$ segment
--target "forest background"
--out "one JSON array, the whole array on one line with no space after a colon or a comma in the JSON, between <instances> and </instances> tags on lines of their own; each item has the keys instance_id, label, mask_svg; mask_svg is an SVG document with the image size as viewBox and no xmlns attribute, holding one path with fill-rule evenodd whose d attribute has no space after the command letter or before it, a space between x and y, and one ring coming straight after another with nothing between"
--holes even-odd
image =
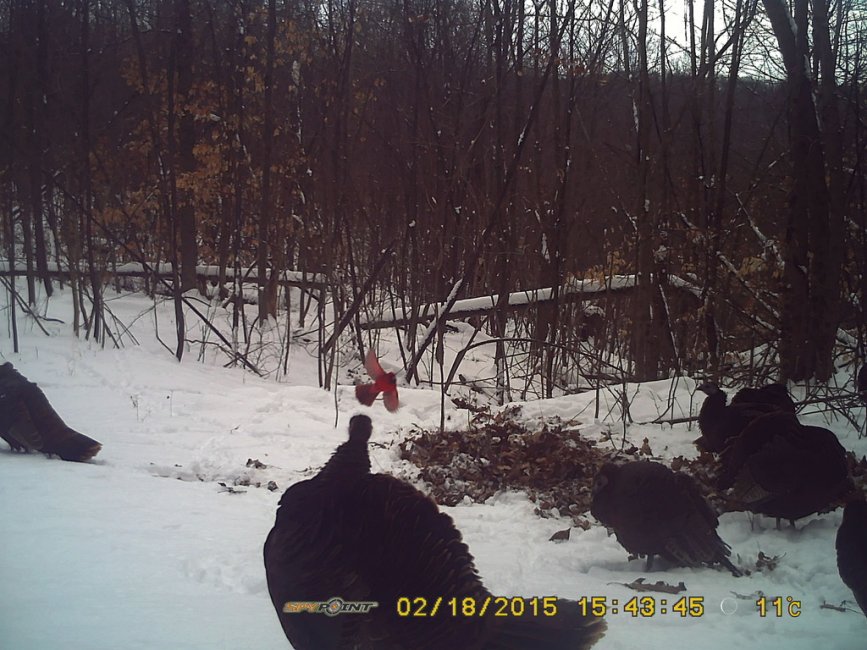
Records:
<instances>
[{"instance_id":1,"label":"forest background","mask_svg":"<svg viewBox=\"0 0 867 650\"><path fill-rule=\"evenodd\" d=\"M302 320L309 304L319 302L320 355L327 355L343 332L360 353L375 341L373 322L398 324L409 378L421 353L447 329L447 313L457 298L492 295L494 302L470 321L488 336L502 370L519 349L528 372L540 375L543 397L603 377L640 381L695 372L754 383L766 379L827 382L839 366L865 357L867 232L864 105L867 4L864 0L658 0L394 0L209 1L205 0L5 0L0 3L0 134L0 239L7 262L4 284L12 267L28 280L10 309L38 312L40 283L49 297L60 280L75 293L75 329L98 340L115 339L102 295L124 262L143 264L147 291L167 291L177 303L177 357L183 356L190 295L212 289L232 312L232 355L281 315L287 269L301 271ZM544 299L509 308L509 293L548 288ZM247 319L243 300L258 304L256 318ZM584 291L580 279L596 281L594 293ZM240 290L252 279L255 296ZM156 275L166 262L168 282ZM327 300L330 333L323 330Z\"/></svg>"}]
</instances>

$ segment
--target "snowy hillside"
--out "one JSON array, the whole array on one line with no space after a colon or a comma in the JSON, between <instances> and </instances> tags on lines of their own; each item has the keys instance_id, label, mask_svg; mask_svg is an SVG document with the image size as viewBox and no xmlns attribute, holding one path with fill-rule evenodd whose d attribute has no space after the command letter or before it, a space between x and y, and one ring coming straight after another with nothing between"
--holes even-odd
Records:
<instances>
[{"instance_id":1,"label":"snowy hillside","mask_svg":"<svg viewBox=\"0 0 867 650\"><path fill-rule=\"evenodd\" d=\"M72 336L70 296L63 294L50 301L48 315L65 323L46 323L50 337L20 317L21 353L13 354L6 319L0 327L0 361L10 361L41 388L67 424L104 444L94 461L82 464L13 453L0 441L0 648L12 650L218 650L280 650L289 647L269 600L262 562L262 546L283 489L316 472L345 437L349 416L363 411L373 418L372 459L374 471L403 475L413 469L396 457L395 446L413 427L436 428L440 419L440 393L401 386L401 410L391 415L378 402L370 409L357 404L350 384L339 387L335 428L335 394L318 389L316 361L303 346L292 347L288 374L279 383L223 366L224 360L198 362L193 351L179 364L155 338L149 298L127 295L111 300L112 313L131 327L140 344L112 350ZM733 513L721 516L720 536L731 545L733 562L754 572L740 579L713 568L645 572L643 560L628 561L626 551L598 524L585 531L575 528L566 543L548 542L569 520L540 519L525 495L508 492L484 503L445 508L462 532L489 590L498 595L602 596L624 602L637 593L624 586L638 578L687 586L682 595L704 597L705 612L700 618L684 618L672 612L639 619L621 611L608 615L609 632L596 647L602 650L649 648L862 650L867 644L867 622L837 573L834 540L841 512L808 518L777 532L772 520ZM589 395L527 403L523 413L529 418L561 416L598 441L606 423L594 423ZM628 436L639 446L644 437L662 458L696 455L688 426L633 425ZM671 388L667 383L641 387L631 408L638 422L656 417ZM800 617L759 617L751 594L800 600ZM804 421L833 428L845 447L867 454L867 442L847 425L809 416ZM691 400L692 383L681 381L675 389L683 412L699 409L701 397ZM774 570L754 571L759 552L780 558ZM846 599L851 611L823 610L822 603L838 605ZM466 421L467 414L447 406L452 422ZM280 486L276 492L265 488L270 480ZM160 331L171 336L167 320ZM391 352L383 346L385 364Z\"/></svg>"}]
</instances>

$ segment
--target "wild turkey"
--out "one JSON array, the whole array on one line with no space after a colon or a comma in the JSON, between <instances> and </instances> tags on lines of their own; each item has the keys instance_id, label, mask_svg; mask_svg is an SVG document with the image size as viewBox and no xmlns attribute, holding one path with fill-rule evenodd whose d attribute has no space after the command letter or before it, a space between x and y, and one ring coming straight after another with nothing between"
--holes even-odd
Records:
<instances>
[{"instance_id":1,"label":"wild turkey","mask_svg":"<svg viewBox=\"0 0 867 650\"><path fill-rule=\"evenodd\" d=\"M867 502L862 498L848 502L844 510L843 520L837 534L836 543L838 571L844 583L852 590L861 609L867 616Z\"/></svg>"},{"instance_id":2,"label":"wild turkey","mask_svg":"<svg viewBox=\"0 0 867 650\"><path fill-rule=\"evenodd\" d=\"M707 394L699 413L698 422L702 434L695 442L699 449L717 453L722 452L734 437L738 435L751 421L762 415L780 410L778 404L767 401L741 401L727 406L727 395L715 383L705 382L696 389Z\"/></svg>"},{"instance_id":3,"label":"wild turkey","mask_svg":"<svg viewBox=\"0 0 867 650\"><path fill-rule=\"evenodd\" d=\"M598 520L614 531L618 541L629 553L647 557L647 571L652 568L654 554L658 555L678 566L697 567L703 564L721 563L737 577L741 573L729 560L730 548L717 534L718 519L705 500L692 478L684 474L678 473L659 463L648 461L636 461L618 465L609 462L601 468L594 482L591 512Z\"/></svg>"},{"instance_id":4,"label":"wild turkey","mask_svg":"<svg viewBox=\"0 0 867 650\"><path fill-rule=\"evenodd\" d=\"M833 432L820 427L802 425L793 413L775 412L752 421L721 456L722 468L719 483L721 489L732 488L731 495L735 507L793 522L802 517L832 508L852 489L844 449Z\"/></svg>"},{"instance_id":5,"label":"wild turkey","mask_svg":"<svg viewBox=\"0 0 867 650\"><path fill-rule=\"evenodd\" d=\"M284 632L296 650L369 649L398 650L518 650L579 650L591 647L607 628L603 619L581 616L576 602L557 600L558 615L494 618L490 609L484 617L451 616L448 599L474 598L479 607L490 594L481 583L470 554L451 518L438 510L436 504L413 487L389 475L371 474L367 443L372 431L369 417L357 415L350 420L348 441L340 445L323 469L311 479L294 484L282 496L275 523L264 544L264 561L270 595ZM338 597L345 601L375 601L379 605L365 614L326 615L306 613L283 613L286 602L322 602ZM438 598L442 600L438 615L425 618L402 617L397 614L398 598L427 598L427 613Z\"/></svg>"},{"instance_id":6,"label":"wild turkey","mask_svg":"<svg viewBox=\"0 0 867 650\"><path fill-rule=\"evenodd\" d=\"M100 443L68 427L51 406L41 389L34 383L29 381L16 370L10 362L0 365L0 436L9 444L13 451L39 451L48 455L56 455L67 461L88 461L102 449Z\"/></svg>"},{"instance_id":7,"label":"wild turkey","mask_svg":"<svg viewBox=\"0 0 867 650\"><path fill-rule=\"evenodd\" d=\"M738 391L731 400L731 405L740 404L766 404L784 412L796 413L796 406L784 384L776 383L772 383L756 388L745 388Z\"/></svg>"}]
</instances>

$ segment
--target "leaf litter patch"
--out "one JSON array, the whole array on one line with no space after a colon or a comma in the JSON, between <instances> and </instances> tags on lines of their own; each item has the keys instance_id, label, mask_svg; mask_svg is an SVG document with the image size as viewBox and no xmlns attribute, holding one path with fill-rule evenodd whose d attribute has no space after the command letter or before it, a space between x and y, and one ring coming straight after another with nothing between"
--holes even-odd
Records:
<instances>
[{"instance_id":1,"label":"leaf litter patch","mask_svg":"<svg viewBox=\"0 0 867 650\"><path fill-rule=\"evenodd\" d=\"M521 406L515 405L492 414L487 407L478 409L465 430L417 430L399 444L399 456L419 468L419 477L429 485L428 494L440 505L453 506L467 499L480 504L501 491L516 490L524 491L535 504L536 514L543 517L570 517L574 525L586 529L591 525L588 519L595 476L604 463L653 459L691 476L717 512L741 510L716 488L720 467L719 459L706 451L690 461L680 456L670 460L655 458L647 440L639 447L630 444L620 451L604 438L596 441L583 437L575 425L564 426L557 418L532 428L520 420ZM867 492L867 459L858 459L850 451L847 456L851 475L856 486Z\"/></svg>"},{"instance_id":2,"label":"leaf litter patch","mask_svg":"<svg viewBox=\"0 0 867 650\"><path fill-rule=\"evenodd\" d=\"M475 414L466 430L433 431L417 430L399 444L399 456L420 468L419 476L430 486L429 494L439 504L453 506L467 499L481 504L500 491L523 490L536 505L536 513L543 517L570 516L575 525L586 529L590 526L585 517L591 506L593 480L601 466L616 459L621 463L639 455L639 449L634 447L621 451L599 449L596 442L583 437L577 428L564 426L557 420L540 424L537 429L529 429L525 423L517 421L521 406L512 406L492 415L487 409Z\"/></svg>"}]
</instances>

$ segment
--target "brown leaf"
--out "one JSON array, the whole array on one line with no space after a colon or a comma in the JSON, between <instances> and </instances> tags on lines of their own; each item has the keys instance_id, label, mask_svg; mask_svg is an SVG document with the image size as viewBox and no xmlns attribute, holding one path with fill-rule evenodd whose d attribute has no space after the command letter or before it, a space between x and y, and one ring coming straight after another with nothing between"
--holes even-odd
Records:
<instances>
[{"instance_id":1,"label":"brown leaf","mask_svg":"<svg viewBox=\"0 0 867 650\"><path fill-rule=\"evenodd\" d=\"M556 532L549 538L549 541L554 541L556 542L569 540L570 538L571 529L567 528Z\"/></svg>"}]
</instances>

